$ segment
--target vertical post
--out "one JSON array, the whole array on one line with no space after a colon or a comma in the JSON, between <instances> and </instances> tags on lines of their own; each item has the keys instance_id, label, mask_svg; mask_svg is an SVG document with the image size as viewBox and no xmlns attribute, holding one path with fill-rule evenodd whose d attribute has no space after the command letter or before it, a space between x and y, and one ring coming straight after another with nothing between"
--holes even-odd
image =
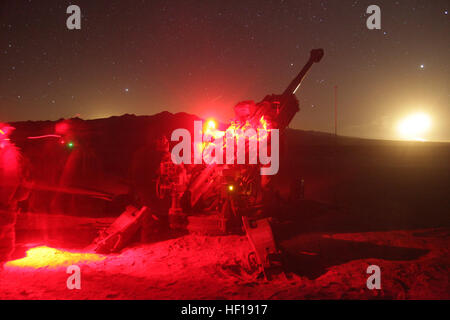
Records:
<instances>
[{"instance_id":1,"label":"vertical post","mask_svg":"<svg viewBox=\"0 0 450 320\"><path fill-rule=\"evenodd\" d=\"M334 113L335 136L337 136L337 104L337 95L338 87L336 84L334 87L334 107L335 115Z\"/></svg>"},{"instance_id":2,"label":"vertical post","mask_svg":"<svg viewBox=\"0 0 450 320\"><path fill-rule=\"evenodd\" d=\"M337 186L338 182L337 171L337 146L338 142L337 129L338 105L337 97L338 91L338 87L336 84L334 87L334 117L335 133L333 157L333 162L334 178L336 185L334 189L334 203L337 207L338 203L338 190Z\"/></svg>"}]
</instances>

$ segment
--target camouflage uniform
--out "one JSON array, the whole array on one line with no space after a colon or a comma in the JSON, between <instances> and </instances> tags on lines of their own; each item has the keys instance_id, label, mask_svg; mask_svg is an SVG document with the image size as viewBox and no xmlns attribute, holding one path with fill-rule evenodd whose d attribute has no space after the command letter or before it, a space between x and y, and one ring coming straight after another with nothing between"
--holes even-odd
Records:
<instances>
[{"instance_id":1,"label":"camouflage uniform","mask_svg":"<svg viewBox=\"0 0 450 320\"><path fill-rule=\"evenodd\" d=\"M9 141L8 137L13 128L0 124L0 209L0 269L5 262L9 260L10 256L14 249L15 241L15 227L17 207L17 201L15 201L15 195L19 186L21 181L20 158L20 154L17 148Z\"/></svg>"}]
</instances>

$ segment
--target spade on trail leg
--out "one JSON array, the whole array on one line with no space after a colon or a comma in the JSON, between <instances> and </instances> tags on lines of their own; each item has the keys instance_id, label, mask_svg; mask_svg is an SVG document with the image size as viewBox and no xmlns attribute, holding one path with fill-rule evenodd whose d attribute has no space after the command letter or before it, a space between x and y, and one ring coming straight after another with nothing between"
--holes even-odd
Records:
<instances>
[{"instance_id":1,"label":"spade on trail leg","mask_svg":"<svg viewBox=\"0 0 450 320\"><path fill-rule=\"evenodd\" d=\"M99 236L94 240L92 245L88 248L98 253L109 253L118 252L130 243L141 227L146 215L150 214L150 210L144 205L140 210L132 206L128 206L125 211L121 214L109 228L100 232Z\"/></svg>"}]
</instances>

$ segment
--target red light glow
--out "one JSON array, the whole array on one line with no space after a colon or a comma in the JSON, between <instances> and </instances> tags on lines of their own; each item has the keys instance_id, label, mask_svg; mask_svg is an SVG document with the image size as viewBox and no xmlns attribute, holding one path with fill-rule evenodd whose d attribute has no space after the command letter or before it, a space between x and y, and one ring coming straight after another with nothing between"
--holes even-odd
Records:
<instances>
[{"instance_id":1,"label":"red light glow","mask_svg":"<svg viewBox=\"0 0 450 320\"><path fill-rule=\"evenodd\" d=\"M213 120L209 120L207 123L208 130L209 129L216 129L216 122Z\"/></svg>"},{"instance_id":2,"label":"red light glow","mask_svg":"<svg viewBox=\"0 0 450 320\"><path fill-rule=\"evenodd\" d=\"M61 138L61 136L59 135L55 135L50 134L50 135L35 136L31 136L27 138L33 140L37 139L52 138Z\"/></svg>"},{"instance_id":3,"label":"red light glow","mask_svg":"<svg viewBox=\"0 0 450 320\"><path fill-rule=\"evenodd\" d=\"M26 257L8 262L4 266L12 268L16 267L37 269L42 268L52 268L67 267L76 264L84 264L101 261L105 259L105 257L97 254L89 253L75 253L60 249L51 248L46 246L42 246L38 247L32 248L26 252Z\"/></svg>"},{"instance_id":4,"label":"red light glow","mask_svg":"<svg viewBox=\"0 0 450 320\"><path fill-rule=\"evenodd\" d=\"M55 132L58 134L65 134L69 131L70 127L66 120L61 122L57 123L55 127Z\"/></svg>"},{"instance_id":5,"label":"red light glow","mask_svg":"<svg viewBox=\"0 0 450 320\"><path fill-rule=\"evenodd\" d=\"M268 121L262 116L257 123L251 123L247 120L245 123L238 121L232 121L228 128L224 131L218 130L216 122L213 120L208 120L205 125L203 130L203 134L210 136L215 139L220 139L224 137L227 131L231 132L233 136L237 139L244 137L244 133L247 129L251 129L251 128L260 133L259 138L258 136L250 137L249 139L263 140L268 138L268 135L271 130L271 126L269 121ZM215 148L215 144L214 141L204 142L197 143L194 147L198 149L200 153L204 152L207 147L211 148ZM226 149L226 144L225 142L222 149ZM261 129L263 133L261 135Z\"/></svg>"}]
</instances>

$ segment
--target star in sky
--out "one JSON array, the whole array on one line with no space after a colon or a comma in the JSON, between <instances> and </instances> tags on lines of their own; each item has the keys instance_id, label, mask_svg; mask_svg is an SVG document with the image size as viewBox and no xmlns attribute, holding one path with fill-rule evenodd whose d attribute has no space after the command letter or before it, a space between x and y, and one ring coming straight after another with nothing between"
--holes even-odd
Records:
<instances>
[{"instance_id":1,"label":"star in sky","mask_svg":"<svg viewBox=\"0 0 450 320\"><path fill-rule=\"evenodd\" d=\"M2 121L58 119L80 113L82 118L96 117L106 105L110 106L110 114L153 114L164 111L193 113L201 117L209 115L225 121L233 116L233 104L248 99L258 100L270 93L281 93L304 65L312 48L324 47L325 56L322 62L315 66L297 94L301 105L316 107L303 109L293 120L291 128L334 132L330 112L333 108L333 86L338 84L347 90L340 92L339 103L343 105L341 122L342 134L389 138L386 128L354 126L358 123L372 123L380 114L393 112L388 106L397 104L399 109L408 108L411 100L430 105L443 118L448 118L448 47L448 0L432 0L402 1L378 0L382 13L382 31L367 30L367 1L343 0L268 1L263 5L250 0L233 1L211 0L194 6L191 1L136 1L132 7L124 0L100 1L86 1L80 4L83 16L81 32L68 31L65 27L65 6L62 1L51 0L43 7L36 1L2 0L9 4L0 22L0 117ZM366 89L375 86L384 94L368 100ZM402 82L406 76L409 81L401 91L386 79ZM441 139L449 139L450 132L446 128ZM406 96L400 96L401 92L411 92ZM210 100L222 96L211 105ZM40 32L34 29L39 24Z\"/></svg>"}]
</instances>

